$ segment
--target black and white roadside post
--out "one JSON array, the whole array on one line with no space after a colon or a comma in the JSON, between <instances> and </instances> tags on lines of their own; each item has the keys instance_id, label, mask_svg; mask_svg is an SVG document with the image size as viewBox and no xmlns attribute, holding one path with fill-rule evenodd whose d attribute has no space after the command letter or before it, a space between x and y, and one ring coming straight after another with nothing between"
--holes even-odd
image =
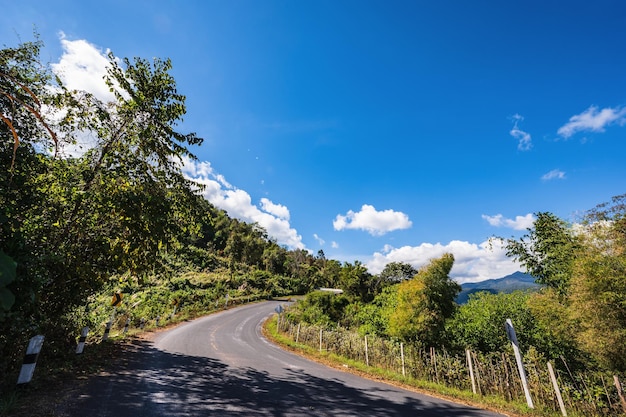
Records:
<instances>
[{"instance_id":1,"label":"black and white roadside post","mask_svg":"<svg viewBox=\"0 0 626 417\"><path fill-rule=\"evenodd\" d=\"M106 324L104 333L102 339L103 342L107 340L108 340L109 335L112 323L112 321L108 321Z\"/></svg>"},{"instance_id":2,"label":"black and white roadside post","mask_svg":"<svg viewBox=\"0 0 626 417\"><path fill-rule=\"evenodd\" d=\"M127 318L124 328L123 332L125 335L128 331L131 320L130 318Z\"/></svg>"},{"instance_id":3,"label":"black and white roadside post","mask_svg":"<svg viewBox=\"0 0 626 417\"><path fill-rule=\"evenodd\" d=\"M160 316L158 315L157 315L155 323L156 327L159 327Z\"/></svg>"},{"instance_id":4,"label":"black and white roadside post","mask_svg":"<svg viewBox=\"0 0 626 417\"><path fill-rule=\"evenodd\" d=\"M520 376L528 407L534 410L534 405L530 393L521 355L519 348L518 341L511 319L506 319L505 326L508 337L512 344Z\"/></svg>"},{"instance_id":5,"label":"black and white roadside post","mask_svg":"<svg viewBox=\"0 0 626 417\"><path fill-rule=\"evenodd\" d=\"M28 383L31 381L36 365L36 363L44 341L44 335L38 335L31 338L29 342L17 382L18 385Z\"/></svg>"},{"instance_id":6,"label":"black and white roadside post","mask_svg":"<svg viewBox=\"0 0 626 417\"><path fill-rule=\"evenodd\" d=\"M140 329L143 330L145 326L145 322L146 322L145 318L141 318L140 323Z\"/></svg>"},{"instance_id":7,"label":"black and white roadside post","mask_svg":"<svg viewBox=\"0 0 626 417\"><path fill-rule=\"evenodd\" d=\"M89 328L90 327L86 326L82 328L81 334L76 349L76 354L82 354L83 352L86 341L87 336L89 331Z\"/></svg>"}]
</instances>

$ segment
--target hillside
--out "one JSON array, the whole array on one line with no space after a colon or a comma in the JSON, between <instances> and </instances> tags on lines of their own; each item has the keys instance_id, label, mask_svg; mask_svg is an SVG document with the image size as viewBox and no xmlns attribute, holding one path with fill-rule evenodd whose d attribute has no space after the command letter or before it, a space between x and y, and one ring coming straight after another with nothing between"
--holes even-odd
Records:
<instances>
[{"instance_id":1,"label":"hillside","mask_svg":"<svg viewBox=\"0 0 626 417\"><path fill-rule=\"evenodd\" d=\"M465 283L461 285L462 289L461 293L457 296L457 301L459 304L463 304L467 302L471 294L483 291L494 293L509 293L517 290L538 289L540 286L531 275L520 272L514 272L516 273L497 279L491 279L479 282Z\"/></svg>"}]
</instances>

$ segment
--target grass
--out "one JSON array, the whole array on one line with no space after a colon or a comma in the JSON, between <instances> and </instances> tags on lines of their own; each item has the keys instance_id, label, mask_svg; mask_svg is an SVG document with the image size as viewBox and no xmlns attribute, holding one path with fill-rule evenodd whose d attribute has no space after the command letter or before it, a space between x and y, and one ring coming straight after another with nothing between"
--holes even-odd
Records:
<instances>
[{"instance_id":1,"label":"grass","mask_svg":"<svg viewBox=\"0 0 626 417\"><path fill-rule=\"evenodd\" d=\"M562 415L551 410L530 409L525 403L507 401L503 398L496 396L485 396L474 394L472 392L449 387L429 381L406 377L398 373L377 367L369 366L362 362L352 360L324 350L320 352L317 348L298 343L277 330L276 316L266 321L263 328L265 336L283 348L299 355L331 367L356 374L363 377L386 382L392 385L461 403L479 408L497 412L513 417L554 417ZM568 411L569 417L581 417L583 416Z\"/></svg>"}]
</instances>

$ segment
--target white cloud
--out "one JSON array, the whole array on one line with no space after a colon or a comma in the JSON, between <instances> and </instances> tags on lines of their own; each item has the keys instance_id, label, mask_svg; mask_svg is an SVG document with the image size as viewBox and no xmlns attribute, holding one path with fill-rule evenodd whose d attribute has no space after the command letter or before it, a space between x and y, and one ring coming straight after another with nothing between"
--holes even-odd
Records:
<instances>
[{"instance_id":1,"label":"white cloud","mask_svg":"<svg viewBox=\"0 0 626 417\"><path fill-rule=\"evenodd\" d=\"M605 108L599 111L597 106L590 106L587 110L577 115L572 116L567 123L558 129L557 133L562 137L567 139L576 133L581 131L604 132L606 126L615 123L623 126L626 122L626 108Z\"/></svg>"},{"instance_id":2,"label":"white cloud","mask_svg":"<svg viewBox=\"0 0 626 417\"><path fill-rule=\"evenodd\" d=\"M226 181L222 175L215 173L209 162L199 162L193 161L188 158L183 158L182 169L186 177L195 181L205 187L202 191L202 195L211 203L217 207L224 210L231 216L249 223L257 223L265 229L270 237L275 238L278 243L296 249L305 249L302 239L295 229L291 228L289 221L289 213L286 207L274 203L267 199L262 199L260 208L253 204L250 195L245 191L232 186Z\"/></svg>"},{"instance_id":3,"label":"white cloud","mask_svg":"<svg viewBox=\"0 0 626 417\"><path fill-rule=\"evenodd\" d=\"M515 219L509 219L505 218L502 214L498 214L494 216L482 215L482 218L486 220L491 226L500 227L504 227L511 228L515 230L525 230L532 227L534 223L535 219L534 215L530 213L523 216L516 216Z\"/></svg>"},{"instance_id":4,"label":"white cloud","mask_svg":"<svg viewBox=\"0 0 626 417\"><path fill-rule=\"evenodd\" d=\"M555 179L566 179L565 172L555 169L547 173L542 176L541 178L543 181L547 181Z\"/></svg>"},{"instance_id":5,"label":"white cloud","mask_svg":"<svg viewBox=\"0 0 626 417\"><path fill-rule=\"evenodd\" d=\"M455 260L450 276L459 283L479 281L487 279L500 278L520 270L519 266L515 264L511 258L507 257L505 248L497 241L486 241L478 245L467 242L454 240L445 245L438 243L434 244L424 243L418 246L407 246L396 248L388 246L381 252L376 252L366 265L370 273L376 274L381 272L388 262L401 262L411 264L414 268L419 268L425 265L432 259L441 257L444 253L453 253Z\"/></svg>"},{"instance_id":6,"label":"white cloud","mask_svg":"<svg viewBox=\"0 0 626 417\"><path fill-rule=\"evenodd\" d=\"M321 238L316 234L313 234L314 239L317 241L320 246L323 246L325 244L325 240Z\"/></svg>"},{"instance_id":7,"label":"white cloud","mask_svg":"<svg viewBox=\"0 0 626 417\"><path fill-rule=\"evenodd\" d=\"M261 201L261 208L265 211L281 219L290 220L290 213L287 207L279 204L275 204L266 198L261 198L260 203Z\"/></svg>"},{"instance_id":8,"label":"white cloud","mask_svg":"<svg viewBox=\"0 0 626 417\"><path fill-rule=\"evenodd\" d=\"M77 40L71 41L67 39L62 31L59 36L63 52L57 63L51 64L52 71L57 75L68 90L85 91L92 94L96 98L104 103L115 101L115 97L106 84L104 80L109 65L108 50L104 51L85 40ZM90 131L79 131L72 134L73 143L65 142L61 144L60 149L61 155L70 156L79 156L97 144L97 135ZM53 119L60 120L63 116L63 112L59 113L50 108L47 116Z\"/></svg>"},{"instance_id":9,"label":"white cloud","mask_svg":"<svg viewBox=\"0 0 626 417\"><path fill-rule=\"evenodd\" d=\"M401 212L397 212L390 209L382 211L378 211L371 205L364 204L361 208L361 212L355 212L351 210L345 215L337 215L333 223L334 230L355 229L364 230L375 236L380 236L391 231L410 228L412 224L407 215Z\"/></svg>"},{"instance_id":10,"label":"white cloud","mask_svg":"<svg viewBox=\"0 0 626 417\"><path fill-rule=\"evenodd\" d=\"M530 134L522 130L518 126L520 122L524 120L523 116L516 114L511 117L514 125L509 134L518 141L518 149L522 151L529 151L532 147L532 140Z\"/></svg>"},{"instance_id":11,"label":"white cloud","mask_svg":"<svg viewBox=\"0 0 626 417\"><path fill-rule=\"evenodd\" d=\"M333 241L331 243L331 247L335 249L339 248L339 244L337 242Z\"/></svg>"},{"instance_id":12,"label":"white cloud","mask_svg":"<svg viewBox=\"0 0 626 417\"><path fill-rule=\"evenodd\" d=\"M52 64L52 70L62 81L65 86L70 90L82 90L90 93L103 102L115 101L115 97L106 84L104 78L109 62L107 55L109 51L103 51L96 46L85 40L77 40L71 41L65 38L64 34L60 32L60 41L63 49L63 53L58 63Z\"/></svg>"}]
</instances>

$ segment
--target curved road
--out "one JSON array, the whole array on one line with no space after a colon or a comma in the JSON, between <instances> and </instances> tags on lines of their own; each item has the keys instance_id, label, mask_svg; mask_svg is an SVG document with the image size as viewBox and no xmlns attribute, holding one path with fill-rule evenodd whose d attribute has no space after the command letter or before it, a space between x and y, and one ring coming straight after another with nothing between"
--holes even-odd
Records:
<instances>
[{"instance_id":1,"label":"curved road","mask_svg":"<svg viewBox=\"0 0 626 417\"><path fill-rule=\"evenodd\" d=\"M94 378L76 400L64 410L67 415L103 417L220 416L350 416L491 417L500 415L409 391L326 367L283 350L268 342L261 334L261 323L272 313L279 302L263 302L225 311L198 319L157 335L154 342L140 345L118 371Z\"/></svg>"}]
</instances>

